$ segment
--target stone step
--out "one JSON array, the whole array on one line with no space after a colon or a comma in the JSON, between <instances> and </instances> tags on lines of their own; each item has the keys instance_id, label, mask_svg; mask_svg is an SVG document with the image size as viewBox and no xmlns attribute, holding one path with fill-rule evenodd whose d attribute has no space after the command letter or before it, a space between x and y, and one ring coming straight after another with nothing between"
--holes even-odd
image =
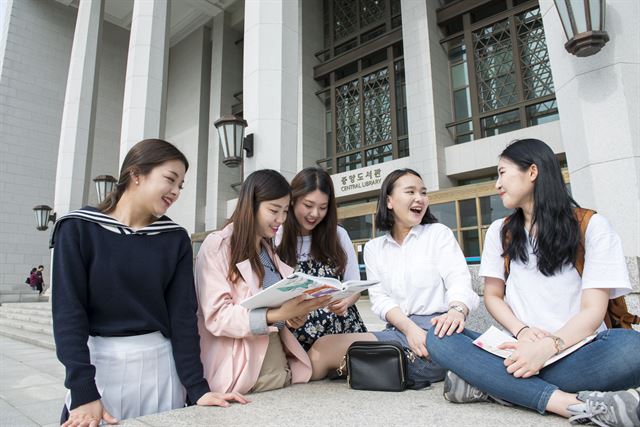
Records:
<instances>
[{"instance_id":1,"label":"stone step","mask_svg":"<svg viewBox=\"0 0 640 427\"><path fill-rule=\"evenodd\" d=\"M41 318L51 318L52 315L50 310L34 308L9 307L8 307L3 304L0 308L0 313L6 313L22 315L27 316L31 316Z\"/></svg>"},{"instance_id":2,"label":"stone step","mask_svg":"<svg viewBox=\"0 0 640 427\"><path fill-rule=\"evenodd\" d=\"M24 331L32 332L51 336L53 335L52 326L51 324L45 324L29 322L18 320L4 318L0 318L0 326L17 330Z\"/></svg>"},{"instance_id":3,"label":"stone step","mask_svg":"<svg viewBox=\"0 0 640 427\"><path fill-rule=\"evenodd\" d=\"M49 300L49 297L45 295L39 295L38 292L29 290L24 292L20 291L6 291L0 292L0 304L4 305L6 303L16 303L39 302L44 302Z\"/></svg>"},{"instance_id":4,"label":"stone step","mask_svg":"<svg viewBox=\"0 0 640 427\"><path fill-rule=\"evenodd\" d=\"M10 319L12 320L38 324L51 325L52 321L51 314L46 312L35 314L27 314L15 313L7 310L7 311L0 309L0 318Z\"/></svg>"},{"instance_id":5,"label":"stone step","mask_svg":"<svg viewBox=\"0 0 640 427\"><path fill-rule=\"evenodd\" d=\"M55 350L55 343L52 335L33 332L20 329L16 329L9 327L0 324L0 334L7 337L48 349Z\"/></svg>"},{"instance_id":6,"label":"stone step","mask_svg":"<svg viewBox=\"0 0 640 427\"><path fill-rule=\"evenodd\" d=\"M31 309L46 310L51 311L51 303L47 301L35 302L23 302L21 303L17 302L5 303L0 307L9 308L20 308ZM43 296L43 298L48 298L48 296Z\"/></svg>"}]
</instances>

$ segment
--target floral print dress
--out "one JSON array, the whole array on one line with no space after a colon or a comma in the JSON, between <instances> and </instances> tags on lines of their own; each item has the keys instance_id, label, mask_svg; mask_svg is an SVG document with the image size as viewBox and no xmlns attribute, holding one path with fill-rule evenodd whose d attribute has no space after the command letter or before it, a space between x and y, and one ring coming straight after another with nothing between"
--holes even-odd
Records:
<instances>
[{"instance_id":1,"label":"floral print dress","mask_svg":"<svg viewBox=\"0 0 640 427\"><path fill-rule=\"evenodd\" d=\"M323 308L310 312L304 325L297 329L290 328L291 331L306 351L308 351L317 339L325 335L347 333L354 333L367 332L367 329L355 305L351 305L348 309L345 315L341 316L334 313L325 308ZM296 271L315 276L336 278L342 281L342 278L337 275L333 266L321 263L311 258L305 261L299 261L296 267Z\"/></svg>"}]
</instances>

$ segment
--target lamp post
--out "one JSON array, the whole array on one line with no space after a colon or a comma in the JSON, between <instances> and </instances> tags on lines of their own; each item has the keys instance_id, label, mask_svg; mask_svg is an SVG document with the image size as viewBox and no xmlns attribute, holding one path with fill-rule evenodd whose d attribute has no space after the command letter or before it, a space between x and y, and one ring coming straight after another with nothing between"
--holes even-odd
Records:
<instances>
[{"instance_id":1,"label":"lamp post","mask_svg":"<svg viewBox=\"0 0 640 427\"><path fill-rule=\"evenodd\" d=\"M93 179L96 187L97 195L98 199L98 203L102 203L105 198L113 189L117 181L116 178L110 175L99 175Z\"/></svg>"},{"instance_id":2,"label":"lamp post","mask_svg":"<svg viewBox=\"0 0 640 427\"><path fill-rule=\"evenodd\" d=\"M44 231L48 229L48 222L54 222L55 224L56 218L56 212L52 213L52 208L47 205L38 205L33 208L35 215L37 227L37 230Z\"/></svg>"},{"instance_id":3,"label":"lamp post","mask_svg":"<svg viewBox=\"0 0 640 427\"><path fill-rule=\"evenodd\" d=\"M600 51L609 40L608 34L605 30L605 11L606 7L605 0L554 0L557 9L561 20L562 25L568 40L565 45L565 49L570 53L580 57L585 57L593 55Z\"/></svg>"},{"instance_id":4,"label":"lamp post","mask_svg":"<svg viewBox=\"0 0 640 427\"><path fill-rule=\"evenodd\" d=\"M253 133L244 137L244 131L247 125L246 120L234 115L230 116L224 116L214 122L214 125L218 132L220 142L223 152L223 163L229 167L236 168L242 163L242 151L246 150L246 157L253 157Z\"/></svg>"}]
</instances>

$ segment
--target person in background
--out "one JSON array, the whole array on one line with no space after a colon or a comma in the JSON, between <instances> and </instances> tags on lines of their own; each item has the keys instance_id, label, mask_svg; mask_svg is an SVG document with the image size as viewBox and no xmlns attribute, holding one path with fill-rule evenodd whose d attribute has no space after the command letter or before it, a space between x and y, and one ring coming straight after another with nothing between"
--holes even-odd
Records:
<instances>
[{"instance_id":1,"label":"person in background","mask_svg":"<svg viewBox=\"0 0 640 427\"><path fill-rule=\"evenodd\" d=\"M31 269L31 271L29 277L27 278L27 282L30 286L32 290L36 290L37 288L37 284L39 280L39 278L37 274L37 268L35 267Z\"/></svg>"},{"instance_id":2,"label":"person in background","mask_svg":"<svg viewBox=\"0 0 640 427\"><path fill-rule=\"evenodd\" d=\"M44 266L40 264L37 268L36 272L37 278L36 284L36 288L39 292L40 296L43 293L44 289L44 281L43 274Z\"/></svg>"}]
</instances>

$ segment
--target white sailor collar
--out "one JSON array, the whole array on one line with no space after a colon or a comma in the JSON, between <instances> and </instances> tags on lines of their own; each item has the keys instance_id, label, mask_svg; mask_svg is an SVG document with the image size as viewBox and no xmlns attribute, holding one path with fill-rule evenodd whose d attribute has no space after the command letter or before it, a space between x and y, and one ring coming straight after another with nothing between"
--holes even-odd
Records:
<instances>
[{"instance_id":1,"label":"white sailor collar","mask_svg":"<svg viewBox=\"0 0 640 427\"><path fill-rule=\"evenodd\" d=\"M95 223L107 230L118 234L131 235L129 234L148 235L153 235L166 232L181 231L188 232L184 228L179 225L166 216L161 217L152 223L140 229L134 229L127 225L108 215L102 213L91 207L84 207L84 208L70 212L64 215L57 220L52 231L50 241L50 248L53 248L56 230L63 221L69 219L73 218Z\"/></svg>"}]
</instances>

